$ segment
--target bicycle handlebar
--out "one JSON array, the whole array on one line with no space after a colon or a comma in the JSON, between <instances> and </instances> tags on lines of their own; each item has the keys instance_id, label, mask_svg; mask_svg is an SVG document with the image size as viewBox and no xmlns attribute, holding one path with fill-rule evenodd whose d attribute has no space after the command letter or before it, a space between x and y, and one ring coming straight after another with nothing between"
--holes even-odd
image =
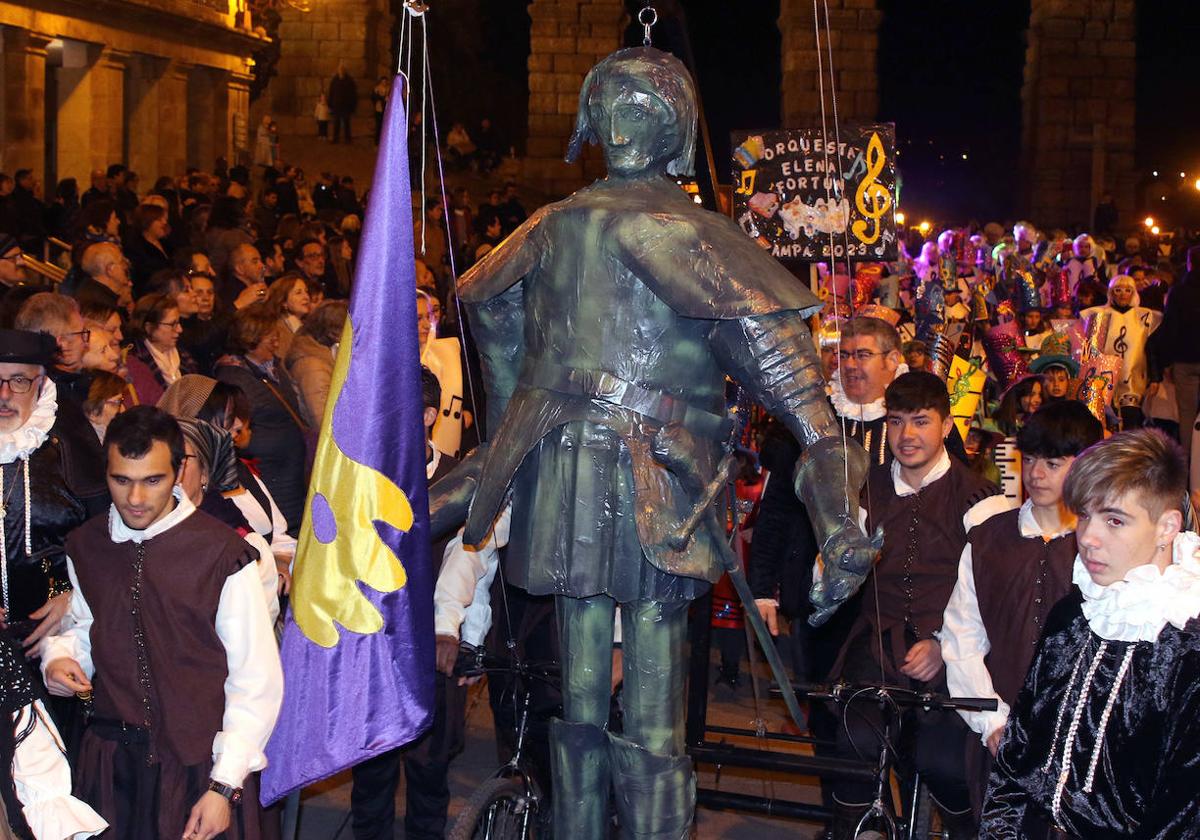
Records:
<instances>
[{"instance_id":1,"label":"bicycle handlebar","mask_svg":"<svg viewBox=\"0 0 1200 840\"><path fill-rule=\"evenodd\" d=\"M918 707L926 710L967 711L971 712L994 711L999 707L996 698L953 697L933 692L920 691L894 686L883 686L840 682L833 685L793 683L794 690L813 699L830 701L841 704L864 700L877 700L887 699L899 706Z\"/></svg>"},{"instance_id":2,"label":"bicycle handlebar","mask_svg":"<svg viewBox=\"0 0 1200 840\"><path fill-rule=\"evenodd\" d=\"M508 673L552 681L560 676L560 665L556 662L527 662L516 656L498 656L488 652L482 647L477 648L462 642L453 672L454 676L472 677L492 673Z\"/></svg>"}]
</instances>

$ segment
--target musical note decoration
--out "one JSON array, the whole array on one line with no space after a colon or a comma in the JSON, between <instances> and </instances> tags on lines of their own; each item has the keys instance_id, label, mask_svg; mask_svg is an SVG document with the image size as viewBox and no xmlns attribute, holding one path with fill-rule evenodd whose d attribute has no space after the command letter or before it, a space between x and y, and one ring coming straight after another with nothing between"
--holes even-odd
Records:
<instances>
[{"instance_id":1,"label":"musical note decoration","mask_svg":"<svg viewBox=\"0 0 1200 840\"><path fill-rule=\"evenodd\" d=\"M892 205L891 193L877 181L886 164L886 156L878 132L872 132L866 151L867 172L857 189L855 195L856 208L866 219L855 220L850 228L852 232L863 244L872 245L879 240L882 228L880 221Z\"/></svg>"}]
</instances>

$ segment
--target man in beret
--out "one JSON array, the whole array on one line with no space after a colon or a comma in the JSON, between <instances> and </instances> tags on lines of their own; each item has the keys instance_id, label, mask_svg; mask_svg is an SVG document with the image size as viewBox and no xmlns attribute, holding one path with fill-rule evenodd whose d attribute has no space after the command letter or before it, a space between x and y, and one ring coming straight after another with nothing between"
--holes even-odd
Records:
<instances>
[{"instance_id":1,"label":"man in beret","mask_svg":"<svg viewBox=\"0 0 1200 840\"><path fill-rule=\"evenodd\" d=\"M87 469L88 455L76 442L78 436L63 432L55 385L46 374L58 350L55 339L41 332L0 329L0 492L6 501L0 531L6 553L6 562L0 570L0 597L9 629L30 648L48 634L56 632L69 602L70 587L63 547L67 534L109 503L102 473Z\"/></svg>"}]
</instances>

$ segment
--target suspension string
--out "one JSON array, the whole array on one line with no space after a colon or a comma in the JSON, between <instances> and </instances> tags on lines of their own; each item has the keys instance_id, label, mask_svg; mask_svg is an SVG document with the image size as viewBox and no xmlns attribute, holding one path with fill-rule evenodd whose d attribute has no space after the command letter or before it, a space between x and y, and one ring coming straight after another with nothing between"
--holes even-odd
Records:
<instances>
[{"instance_id":1,"label":"suspension string","mask_svg":"<svg viewBox=\"0 0 1200 840\"><path fill-rule=\"evenodd\" d=\"M827 209L830 201L830 169L829 164L827 119L825 105L824 65L821 59L821 44L817 0L813 0L814 28L814 36L818 62L818 76L821 113L822 142L825 167L824 178ZM840 376L841 354L841 316L839 311L836 276L835 244L831 230L830 235L830 267L829 280L835 323L837 330L835 345L839 363L838 375ZM843 450L845 514L848 518L850 514L850 496L847 431L845 418L839 415Z\"/></svg>"},{"instance_id":2,"label":"suspension string","mask_svg":"<svg viewBox=\"0 0 1200 840\"><path fill-rule=\"evenodd\" d=\"M831 34L829 19L828 0L822 0L825 14L826 53L829 66L829 85L832 108L835 145L835 158L837 162L839 183L841 184L843 193L842 198L846 203L847 211L847 225L843 230L844 250L850 287L853 288L854 279L850 259L849 224L849 199L845 192L846 184L843 168L843 160L841 152L840 126ZM854 317L853 306L853 292L852 299L850 317Z\"/></svg>"},{"instance_id":3,"label":"suspension string","mask_svg":"<svg viewBox=\"0 0 1200 840\"><path fill-rule=\"evenodd\" d=\"M430 74L430 65L426 19L422 17L423 47L423 62L429 101L429 110L435 141L435 155L440 196L443 209L443 221L446 231L452 283L451 287L456 315L458 332L461 345L465 352L467 345L462 307L457 288L458 275L455 254L455 245L451 222L451 213L447 198L444 165L439 142L436 142L440 135L437 121L436 104ZM464 366L464 372L467 382L467 395L470 400L470 406L475 423L480 423L481 419L477 407L475 385L469 364Z\"/></svg>"},{"instance_id":4,"label":"suspension string","mask_svg":"<svg viewBox=\"0 0 1200 840\"><path fill-rule=\"evenodd\" d=\"M830 186L829 139L825 101L824 61L821 55L820 19L817 0L813 0L814 32L817 53L819 90L825 166L825 186L827 209L831 198ZM836 109L836 96L827 0L822 0L825 10L825 39L829 65L831 99L834 110L835 156L838 161L839 180L843 177L840 155L836 153L840 146L840 134ZM886 675L881 625L881 610L877 585L874 590L880 683L886 683ZM846 512L849 517L850 499L848 441L845 417L840 415L844 458L844 487ZM838 300L836 277L835 235L831 229L829 236L830 246L830 288L834 304L835 322L839 319ZM841 330L839 325L836 342L839 362L838 376L841 377ZM870 480L869 466L865 484L868 512L871 507ZM845 257L849 276L849 250L847 237ZM865 425L862 409L859 405L859 425ZM872 459L868 451L868 466ZM868 531L872 523L868 520Z\"/></svg>"}]
</instances>

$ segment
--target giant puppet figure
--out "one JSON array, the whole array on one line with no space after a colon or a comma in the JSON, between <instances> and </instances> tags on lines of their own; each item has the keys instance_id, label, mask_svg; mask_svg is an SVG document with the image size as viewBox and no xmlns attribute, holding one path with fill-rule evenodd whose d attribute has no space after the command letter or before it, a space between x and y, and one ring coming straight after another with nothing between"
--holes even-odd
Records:
<instances>
[{"instance_id":1,"label":"giant puppet figure","mask_svg":"<svg viewBox=\"0 0 1200 840\"><path fill-rule=\"evenodd\" d=\"M875 551L856 525L858 493L866 470L866 454L852 441L846 450L824 393L819 361L803 318L821 308L818 299L725 217L698 207L668 176L692 171L697 110L693 84L681 61L650 47L616 51L591 69L585 80L567 160L575 160L586 142L603 146L608 177L540 210L460 279L459 290L482 358L491 439L430 495L434 530L452 521L470 498L464 542L481 544L510 493L513 519L507 559L510 580L534 594L555 594L561 635L564 717L551 725L556 836L581 840L607 838L607 787L613 783L622 828L629 837L679 838L688 832L694 807L695 786L683 741L684 646L687 605L722 575L728 544L711 492L732 426L724 411L727 373L785 424L805 448L794 482L816 525L825 560L825 577L815 589L819 607L831 608L854 591L869 568ZM624 654L625 731L621 738L607 733L614 612L619 603Z\"/></svg>"}]
</instances>

